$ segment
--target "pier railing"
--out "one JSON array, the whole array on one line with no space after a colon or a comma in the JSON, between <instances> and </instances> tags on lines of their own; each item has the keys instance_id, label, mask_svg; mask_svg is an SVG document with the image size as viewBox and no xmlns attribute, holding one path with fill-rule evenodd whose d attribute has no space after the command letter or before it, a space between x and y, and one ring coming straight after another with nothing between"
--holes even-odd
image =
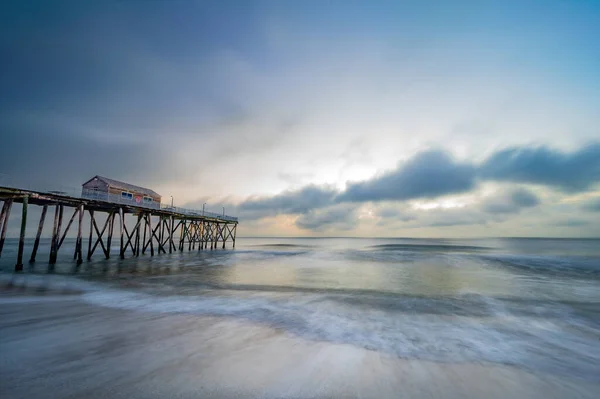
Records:
<instances>
[{"instance_id":1,"label":"pier railing","mask_svg":"<svg viewBox=\"0 0 600 399\"><path fill-rule=\"evenodd\" d=\"M238 218L220 213L176 207L163 203L153 202L151 203L143 202L143 197L139 203L135 199L123 198L117 194L113 194L73 187L53 184L25 184L14 181L9 175L0 174L0 187L14 188L24 190L57 195L62 195L74 198L90 199L112 203L142 207L150 209L159 209L182 214L189 216L202 216L222 220L237 222Z\"/></svg>"},{"instance_id":2,"label":"pier railing","mask_svg":"<svg viewBox=\"0 0 600 399\"><path fill-rule=\"evenodd\" d=\"M178 207L173 206L165 204L161 204L160 209L166 210L177 213L183 214L189 216L202 216L211 218L224 220L237 222L238 218L222 214L211 212L199 210L195 210Z\"/></svg>"}]
</instances>

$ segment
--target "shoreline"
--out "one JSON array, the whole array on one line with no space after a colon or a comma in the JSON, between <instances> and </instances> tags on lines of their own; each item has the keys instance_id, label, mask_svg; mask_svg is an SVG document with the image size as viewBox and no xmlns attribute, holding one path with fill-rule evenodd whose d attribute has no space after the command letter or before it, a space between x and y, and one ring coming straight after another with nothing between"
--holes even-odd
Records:
<instances>
[{"instance_id":1,"label":"shoreline","mask_svg":"<svg viewBox=\"0 0 600 399\"><path fill-rule=\"evenodd\" d=\"M295 398L350 397L375 398L397 397L492 398L548 398L597 397L600 392L599 384L542 374L532 374L512 367L469 363L441 363L419 360L407 360L349 345L305 340L281 330L234 318L145 312L109 308L85 303L78 295L57 293L50 290L44 296L16 291L12 293L3 292L0 296L0 373L0 396L15 398L41 398L53 391L53 397L123 398L186 397L229 398L234 397Z\"/></svg>"}]
</instances>

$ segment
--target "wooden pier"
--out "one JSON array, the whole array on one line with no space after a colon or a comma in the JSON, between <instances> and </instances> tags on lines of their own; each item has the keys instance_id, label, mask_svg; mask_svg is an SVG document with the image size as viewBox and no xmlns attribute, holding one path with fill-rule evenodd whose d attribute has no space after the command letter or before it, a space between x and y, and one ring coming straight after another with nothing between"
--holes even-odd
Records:
<instances>
[{"instance_id":1,"label":"wooden pier","mask_svg":"<svg viewBox=\"0 0 600 399\"><path fill-rule=\"evenodd\" d=\"M28 208L32 205L41 206L42 210L29 263L35 263L40 241L49 207L53 209L52 234L48 271L53 272L60 251L72 225L76 224L77 232L73 257L78 267L83 261L83 228L86 215L89 219L89 229L86 256L88 261L100 248L106 260L110 258L113 238L121 241L119 255L122 260L128 256L136 257L148 253L152 256L156 254L178 251L190 250L217 249L220 245L223 250L229 240L235 249L236 232L238 221L235 217L214 214L206 215L201 211L193 211L172 207L159 209L86 198L80 198L56 193L27 190L0 186L0 199L2 206L0 213L0 258L5 242L8 223L13 203L22 203L20 235L15 270L22 272ZM126 223L127 215L135 221L135 226L129 230ZM103 224L98 216L104 212L107 216ZM71 215L65 225L64 220L65 212ZM118 222L117 237L114 236L116 219Z\"/></svg>"}]
</instances>

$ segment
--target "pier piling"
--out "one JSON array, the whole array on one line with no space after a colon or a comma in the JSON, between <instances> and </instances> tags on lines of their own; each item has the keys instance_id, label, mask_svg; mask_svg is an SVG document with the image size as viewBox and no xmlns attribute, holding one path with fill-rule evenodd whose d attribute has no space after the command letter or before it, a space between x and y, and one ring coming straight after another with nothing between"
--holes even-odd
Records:
<instances>
[{"instance_id":1,"label":"pier piling","mask_svg":"<svg viewBox=\"0 0 600 399\"><path fill-rule=\"evenodd\" d=\"M0 256L1 256L5 241L8 222L13 201L11 198L3 200L4 202L0 217Z\"/></svg>"},{"instance_id":2,"label":"pier piling","mask_svg":"<svg viewBox=\"0 0 600 399\"><path fill-rule=\"evenodd\" d=\"M42 211L35 239L31 257L30 262L32 265L35 261L40 240L42 232L48 207L48 205L43 205Z\"/></svg>"},{"instance_id":3,"label":"pier piling","mask_svg":"<svg viewBox=\"0 0 600 399\"><path fill-rule=\"evenodd\" d=\"M15 266L15 271L23 271L23 259L24 241L25 237L27 216L28 202L28 197L27 195L23 197L22 203L22 207L21 226L19 239L17 259L17 262Z\"/></svg>"}]
</instances>

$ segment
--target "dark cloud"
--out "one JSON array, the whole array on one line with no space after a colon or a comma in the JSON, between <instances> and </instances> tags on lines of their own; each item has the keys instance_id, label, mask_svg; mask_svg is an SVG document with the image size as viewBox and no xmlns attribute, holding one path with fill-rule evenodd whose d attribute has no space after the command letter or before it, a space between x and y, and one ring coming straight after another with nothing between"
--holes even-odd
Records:
<instances>
[{"instance_id":1,"label":"dark cloud","mask_svg":"<svg viewBox=\"0 0 600 399\"><path fill-rule=\"evenodd\" d=\"M338 201L359 202L389 200L408 200L418 198L431 198L443 195L464 192L475 187L475 169L471 164L455 162L447 153L439 151L428 151L416 155L396 169L367 181L361 182L349 183L346 191L338 197Z\"/></svg>"},{"instance_id":2,"label":"dark cloud","mask_svg":"<svg viewBox=\"0 0 600 399\"><path fill-rule=\"evenodd\" d=\"M105 175L116 179L131 181L141 185L152 186L153 183L162 181L179 172L173 165L159 162L162 156L168 156L169 148L160 149L145 142L123 142L106 140L100 136L89 136L67 125L60 126L33 122L25 118L21 121L0 120L3 141L0 147L0 173L7 175L12 185L23 185L33 188L50 188L54 185L77 188L90 177L97 174Z\"/></svg>"},{"instance_id":3,"label":"dark cloud","mask_svg":"<svg viewBox=\"0 0 600 399\"><path fill-rule=\"evenodd\" d=\"M505 149L495 153L482 164L479 169L479 175L482 179L537 184L556 187L562 190L572 192L582 191L588 189L594 184L600 181L600 143L593 143L574 152L563 152L543 146L530 148L522 148L516 147Z\"/></svg>"},{"instance_id":4,"label":"dark cloud","mask_svg":"<svg viewBox=\"0 0 600 399\"><path fill-rule=\"evenodd\" d=\"M521 207L532 207L538 205L540 202L539 198L535 194L530 191L523 188L519 188L512 191L511 196L513 203Z\"/></svg>"},{"instance_id":5,"label":"dark cloud","mask_svg":"<svg viewBox=\"0 0 600 399\"><path fill-rule=\"evenodd\" d=\"M290 213L294 214L301 213L305 213L311 209L318 208L330 205L334 197L338 193L333 189L314 185L310 185L296 191L287 191L277 195L270 197L250 198L239 205L240 209L247 210L269 210L281 213Z\"/></svg>"},{"instance_id":6,"label":"dark cloud","mask_svg":"<svg viewBox=\"0 0 600 399\"><path fill-rule=\"evenodd\" d=\"M505 192L498 196L485 200L482 205L482 208L485 212L493 214L516 213L520 212L524 208L534 207L540 203L539 198L532 192L523 188L519 188Z\"/></svg>"},{"instance_id":7,"label":"dark cloud","mask_svg":"<svg viewBox=\"0 0 600 399\"><path fill-rule=\"evenodd\" d=\"M306 214L316 209L328 207L334 204L333 200L338 193L335 189L325 186L310 185L297 190L289 190L273 196L267 197L250 197L240 203L235 203L226 199L220 201L206 197L201 198L195 201L186 203L183 207L194 209L201 209L203 204L206 202L211 209L221 210L224 206L228 214L239 216L240 221L249 220L255 220L285 214Z\"/></svg>"},{"instance_id":8,"label":"dark cloud","mask_svg":"<svg viewBox=\"0 0 600 399\"><path fill-rule=\"evenodd\" d=\"M346 204L338 205L329 208L312 210L305 214L299 216L295 223L297 227L307 230L320 231L329 229L350 230L358 225L357 208L358 207Z\"/></svg>"},{"instance_id":9,"label":"dark cloud","mask_svg":"<svg viewBox=\"0 0 600 399\"><path fill-rule=\"evenodd\" d=\"M586 202L581 206L584 210L596 212L600 212L600 197L598 197L590 200Z\"/></svg>"}]
</instances>

